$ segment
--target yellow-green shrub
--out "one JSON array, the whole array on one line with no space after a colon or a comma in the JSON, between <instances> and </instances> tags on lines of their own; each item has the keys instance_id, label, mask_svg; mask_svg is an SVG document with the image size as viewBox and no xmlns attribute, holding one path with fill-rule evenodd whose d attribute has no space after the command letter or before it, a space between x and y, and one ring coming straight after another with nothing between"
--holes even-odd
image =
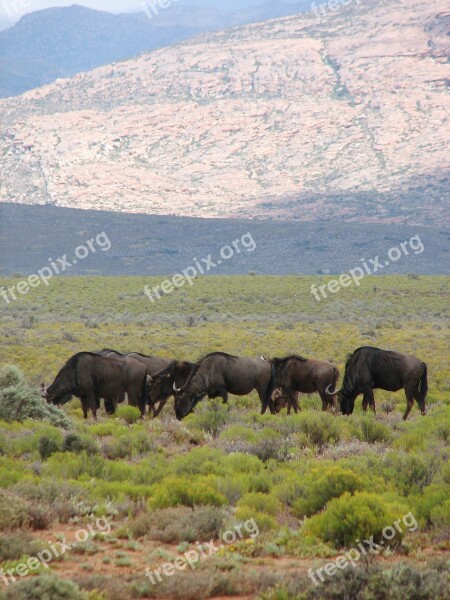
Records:
<instances>
[{"instance_id":1,"label":"yellow-green shrub","mask_svg":"<svg viewBox=\"0 0 450 600\"><path fill-rule=\"evenodd\" d=\"M298 484L297 491L299 496L292 503L294 514L299 517L310 516L316 513L324 508L328 502L334 498L338 498L345 492L353 494L357 491L368 489L372 486L369 480L359 475L348 469L344 469L338 465L317 467L308 472Z\"/></svg>"},{"instance_id":2,"label":"yellow-green shrub","mask_svg":"<svg viewBox=\"0 0 450 600\"><path fill-rule=\"evenodd\" d=\"M398 502L394 502L385 496L366 492L356 492L353 496L347 492L340 497L331 500L323 512L308 519L303 526L303 532L307 535L312 535L326 542L333 543L336 547L354 545L357 539L361 540L368 539L372 536L375 542L379 542L383 540L382 532L385 527L391 526L395 520L408 512L408 508ZM396 536L388 543L392 545L400 542L403 533L396 531Z\"/></svg>"},{"instance_id":3,"label":"yellow-green shrub","mask_svg":"<svg viewBox=\"0 0 450 600\"><path fill-rule=\"evenodd\" d=\"M173 458L171 462L171 470L175 475L180 476L219 474L225 474L225 467L222 465L224 456L223 453L218 450L205 446L206 447L195 448L187 454L181 455Z\"/></svg>"},{"instance_id":4,"label":"yellow-green shrub","mask_svg":"<svg viewBox=\"0 0 450 600\"><path fill-rule=\"evenodd\" d=\"M227 503L225 496L217 491L216 480L209 477L189 478L182 478L168 477L161 483L154 487L154 493L150 501L151 508L166 508L181 505L192 507L198 505L207 505L220 506Z\"/></svg>"},{"instance_id":5,"label":"yellow-green shrub","mask_svg":"<svg viewBox=\"0 0 450 600\"><path fill-rule=\"evenodd\" d=\"M413 507L414 505L414 512L419 520L426 526L436 526L444 524L450 520L450 509L447 502L450 495L450 486L445 484L434 484L425 488L422 494L412 496L408 499Z\"/></svg>"},{"instance_id":6,"label":"yellow-green shrub","mask_svg":"<svg viewBox=\"0 0 450 600\"><path fill-rule=\"evenodd\" d=\"M116 409L116 414L118 418L123 420L130 425L139 421L141 417L140 410L136 407L128 405L124 405L122 406L118 406L117 411Z\"/></svg>"},{"instance_id":7,"label":"yellow-green shrub","mask_svg":"<svg viewBox=\"0 0 450 600\"><path fill-rule=\"evenodd\" d=\"M355 436L360 440L370 443L381 442L391 442L393 435L391 429L377 420L375 416L371 414L365 414L361 415L355 415L352 420L350 425L350 429L353 435Z\"/></svg>"},{"instance_id":8,"label":"yellow-green shrub","mask_svg":"<svg viewBox=\"0 0 450 600\"><path fill-rule=\"evenodd\" d=\"M274 516L281 511L281 503L273 496L257 492L244 494L238 502L238 507L244 506L253 509L257 512L268 514Z\"/></svg>"},{"instance_id":9,"label":"yellow-green shrub","mask_svg":"<svg viewBox=\"0 0 450 600\"><path fill-rule=\"evenodd\" d=\"M247 506L239 506L236 511L236 519L239 521L244 522L253 518L261 532L269 531L277 528L278 526L277 521L271 516L266 513L256 511L254 508Z\"/></svg>"}]
</instances>

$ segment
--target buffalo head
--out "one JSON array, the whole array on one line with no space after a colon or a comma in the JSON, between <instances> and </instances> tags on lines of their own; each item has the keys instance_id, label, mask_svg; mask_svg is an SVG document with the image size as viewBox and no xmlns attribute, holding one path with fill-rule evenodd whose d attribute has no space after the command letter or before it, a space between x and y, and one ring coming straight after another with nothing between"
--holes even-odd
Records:
<instances>
[{"instance_id":1,"label":"buffalo head","mask_svg":"<svg viewBox=\"0 0 450 600\"><path fill-rule=\"evenodd\" d=\"M276 414L280 413L282 409L288 405L288 397L285 392L278 388L273 392L271 400L272 404L272 414Z\"/></svg>"},{"instance_id":2,"label":"buffalo head","mask_svg":"<svg viewBox=\"0 0 450 600\"><path fill-rule=\"evenodd\" d=\"M65 404L71 400L73 396L68 393L63 394L54 392L52 394L52 385L48 389L43 382L41 385L41 397L45 399L48 404L52 404L58 406Z\"/></svg>"},{"instance_id":3,"label":"buffalo head","mask_svg":"<svg viewBox=\"0 0 450 600\"><path fill-rule=\"evenodd\" d=\"M193 392L188 389L183 389L176 393L175 394L175 407L176 419L181 420L189 414L194 411L195 407L198 403L204 396L204 394L196 396Z\"/></svg>"},{"instance_id":4,"label":"buffalo head","mask_svg":"<svg viewBox=\"0 0 450 600\"><path fill-rule=\"evenodd\" d=\"M45 384L46 383L42 382L40 388L41 397L48 401L49 402L50 402L48 396L48 389Z\"/></svg>"},{"instance_id":5,"label":"buffalo head","mask_svg":"<svg viewBox=\"0 0 450 600\"><path fill-rule=\"evenodd\" d=\"M159 402L166 400L173 394L172 384L173 380L173 373L164 371L153 375L147 375L147 392L149 403L152 406Z\"/></svg>"},{"instance_id":6,"label":"buffalo head","mask_svg":"<svg viewBox=\"0 0 450 600\"><path fill-rule=\"evenodd\" d=\"M356 395L350 394L344 391L344 387L333 391L331 389L331 384L326 389L326 393L331 396L337 396L338 401L341 412L344 415L351 415L353 412Z\"/></svg>"}]
</instances>

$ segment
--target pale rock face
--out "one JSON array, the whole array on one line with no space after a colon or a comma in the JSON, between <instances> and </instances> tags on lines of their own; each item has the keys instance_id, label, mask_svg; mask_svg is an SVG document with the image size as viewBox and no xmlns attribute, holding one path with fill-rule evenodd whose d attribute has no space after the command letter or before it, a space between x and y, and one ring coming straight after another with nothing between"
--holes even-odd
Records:
<instances>
[{"instance_id":1,"label":"pale rock face","mask_svg":"<svg viewBox=\"0 0 450 600\"><path fill-rule=\"evenodd\" d=\"M443 198L448 196L448 142L450 138L448 82L450 78L447 3L443 0L368 0L352 3L320 19L312 15L290 17L198 37L190 42L94 70L0 102L2 116L0 194L2 202L47 203L77 208L208 217L287 218L336 218L377 222L441 223L445 213ZM390 195L390 204L373 201L370 207L348 198L360 193ZM408 188L423 188L423 201L408 200ZM290 200L297 200L294 213Z\"/></svg>"}]
</instances>

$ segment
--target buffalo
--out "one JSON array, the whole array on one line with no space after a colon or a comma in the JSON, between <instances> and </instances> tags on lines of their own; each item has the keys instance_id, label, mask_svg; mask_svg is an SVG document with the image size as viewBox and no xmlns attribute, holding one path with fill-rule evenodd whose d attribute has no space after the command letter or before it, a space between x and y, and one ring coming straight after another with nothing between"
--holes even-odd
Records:
<instances>
[{"instance_id":1,"label":"buffalo","mask_svg":"<svg viewBox=\"0 0 450 600\"><path fill-rule=\"evenodd\" d=\"M265 413L268 406L272 413L272 406L270 398L271 367L265 360L258 358L237 357L221 352L215 352L207 355L196 363L182 388L174 385L175 397L175 407L176 417L180 420L189 414L200 400L207 396L211 398L222 397L224 403L228 402L228 393L239 396L249 394L252 390L256 389L262 405L261 414Z\"/></svg>"},{"instance_id":2,"label":"buffalo","mask_svg":"<svg viewBox=\"0 0 450 600\"><path fill-rule=\"evenodd\" d=\"M272 394L271 398L273 405L273 413L279 414L283 408L288 408L288 414L290 414L290 408L295 405L291 401L289 394L285 391L280 388L276 388ZM298 400L299 392L295 392L295 403L298 407Z\"/></svg>"},{"instance_id":3,"label":"buffalo","mask_svg":"<svg viewBox=\"0 0 450 600\"><path fill-rule=\"evenodd\" d=\"M158 416L171 396L175 393L174 390L179 389L185 384L187 379L194 368L194 363L182 361L173 361L167 366L156 373L147 376L147 387L149 404L154 413L154 417ZM159 403L158 409L153 408Z\"/></svg>"},{"instance_id":4,"label":"buffalo","mask_svg":"<svg viewBox=\"0 0 450 600\"><path fill-rule=\"evenodd\" d=\"M159 371L169 365L172 361L166 358L146 355L136 352L131 352L124 354L118 351L110 349L104 349L97 353L103 356L110 356L126 358L132 358L138 361L143 363L147 368L149 374L155 373Z\"/></svg>"},{"instance_id":5,"label":"buffalo","mask_svg":"<svg viewBox=\"0 0 450 600\"><path fill-rule=\"evenodd\" d=\"M67 403L73 395L81 399L84 418L87 419L89 408L95 419L100 398L105 398L105 404L109 403L127 393L130 404L139 407L142 416L144 414L147 401L147 391L146 387L147 369L142 363L132 358L125 359L114 357L106 357L92 352L80 352L71 357L57 375L53 383L47 388L43 385L42 394L47 402L57 405Z\"/></svg>"},{"instance_id":6,"label":"buffalo","mask_svg":"<svg viewBox=\"0 0 450 600\"><path fill-rule=\"evenodd\" d=\"M279 412L283 406L287 404L289 414L292 407L297 414L299 409L298 398L299 393L311 394L317 392L321 398L323 411L334 407L334 396L329 396L326 391L329 386L335 386L339 376L339 368L328 362L315 359L309 359L296 355L292 355L284 358L274 358L269 361L272 366L273 374L273 386L281 390L274 399L274 412Z\"/></svg>"},{"instance_id":7,"label":"buffalo","mask_svg":"<svg viewBox=\"0 0 450 600\"><path fill-rule=\"evenodd\" d=\"M171 363L170 359L145 355L137 352L131 352L126 354L110 349L103 349L97 354L108 357L113 357L125 359L129 358L137 360L146 366L148 375L151 376L167 367ZM159 406L157 411L155 411L155 404L150 402L150 408L152 411L154 416L157 416L161 411L165 403ZM105 399L105 408L110 415L108 408L111 410L109 404ZM124 395L114 402L122 402L124 399ZM115 406L112 407L112 412L115 412Z\"/></svg>"},{"instance_id":8,"label":"buffalo","mask_svg":"<svg viewBox=\"0 0 450 600\"><path fill-rule=\"evenodd\" d=\"M349 415L353 412L355 399L359 394L363 394L363 408L366 412L368 404L375 413L375 403L373 389L379 389L394 392L403 388L406 396L407 407L402 419L406 420L412 408L415 398L420 408L421 414L425 416L426 408L425 401L428 389L427 372L427 365L419 359L413 356L393 351L388 351L373 347L366 346L357 349L349 357L346 363L342 388L332 391L327 388L327 393L333 395L337 394L342 414Z\"/></svg>"}]
</instances>

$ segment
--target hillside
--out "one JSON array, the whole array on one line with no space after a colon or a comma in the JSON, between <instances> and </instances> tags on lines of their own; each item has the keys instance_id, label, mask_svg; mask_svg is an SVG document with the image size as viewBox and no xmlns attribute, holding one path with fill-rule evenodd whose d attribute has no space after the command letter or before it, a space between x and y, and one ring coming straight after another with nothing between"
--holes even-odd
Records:
<instances>
[{"instance_id":1,"label":"hillside","mask_svg":"<svg viewBox=\"0 0 450 600\"><path fill-rule=\"evenodd\" d=\"M0 97L13 96L54 81L58 78L69 77L77 73L90 70L96 67L136 56L143 52L177 43L201 32L218 30L226 27L305 11L310 5L310 0L304 0L293 4L274 2L237 11L221 10L210 7L190 6L174 4L163 10L151 9L150 3L142 3L148 12L114 14L77 5L39 10L25 15L15 25L0 33Z\"/></svg>"},{"instance_id":2,"label":"hillside","mask_svg":"<svg viewBox=\"0 0 450 600\"><path fill-rule=\"evenodd\" d=\"M448 29L449 17L444 0L428 3L418 0L367 0L318 18L314 13L275 20L197 37L192 41L78 75L0 103L3 126L1 141L0 193L3 201L117 211L211 217L271 218L439 225L444 221L449 188L448 167Z\"/></svg>"},{"instance_id":3,"label":"hillside","mask_svg":"<svg viewBox=\"0 0 450 600\"><path fill-rule=\"evenodd\" d=\"M345 223L336 228L328 223L308 223L277 221L249 221L230 219L208 219L89 211L48 206L31 206L0 203L0 275L25 274L33 273L48 264L48 258L72 254L75 248L93 236L105 231L112 246L107 252L91 253L86 261L79 261L64 273L68 275L168 275L181 271L194 263L193 257L217 256L221 248L249 232L256 246L252 251L244 251L218 266L209 273L215 275L259 273L281 275L342 273L359 265L362 258L386 257L389 250L414 236L419 236L424 248L422 253L411 252L376 274L422 274L450 275L450 265L448 259L450 232L431 228L390 225Z\"/></svg>"}]
</instances>

